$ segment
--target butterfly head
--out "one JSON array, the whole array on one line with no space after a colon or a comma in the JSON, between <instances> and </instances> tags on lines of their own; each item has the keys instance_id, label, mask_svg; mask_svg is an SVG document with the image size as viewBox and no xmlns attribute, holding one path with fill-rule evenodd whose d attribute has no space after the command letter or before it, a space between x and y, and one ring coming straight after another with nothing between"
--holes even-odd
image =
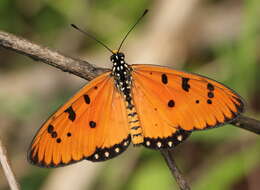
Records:
<instances>
[{"instance_id":1,"label":"butterfly head","mask_svg":"<svg viewBox=\"0 0 260 190\"><path fill-rule=\"evenodd\" d=\"M118 62L124 62L125 55L121 52L119 52L116 50L114 50L113 53L110 58L111 62L115 63Z\"/></svg>"}]
</instances>

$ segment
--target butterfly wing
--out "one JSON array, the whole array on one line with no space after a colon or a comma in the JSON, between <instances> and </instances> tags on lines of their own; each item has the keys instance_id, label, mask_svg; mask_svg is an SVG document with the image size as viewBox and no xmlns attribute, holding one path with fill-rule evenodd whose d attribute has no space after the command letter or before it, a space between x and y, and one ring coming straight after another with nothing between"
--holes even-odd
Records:
<instances>
[{"instance_id":1,"label":"butterfly wing","mask_svg":"<svg viewBox=\"0 0 260 190\"><path fill-rule=\"evenodd\" d=\"M243 101L239 95L224 85L205 77L199 75L173 70L165 67L146 65L132 65L133 70L132 74L133 80L133 99L142 124L145 138L144 145L151 148L168 148L178 144L187 138L192 130L201 130L218 126L231 121L237 117L243 110Z\"/></svg>"},{"instance_id":2,"label":"butterfly wing","mask_svg":"<svg viewBox=\"0 0 260 190\"><path fill-rule=\"evenodd\" d=\"M28 159L34 164L44 167L57 167L73 163L85 159L93 161L103 161L114 157L121 153L126 149L130 142L129 132L127 128L127 116L125 112L124 102L121 96L115 88L113 79L110 75L110 73L105 73L92 81L85 86L72 98L44 123L36 135L28 152Z\"/></svg>"}]
</instances>

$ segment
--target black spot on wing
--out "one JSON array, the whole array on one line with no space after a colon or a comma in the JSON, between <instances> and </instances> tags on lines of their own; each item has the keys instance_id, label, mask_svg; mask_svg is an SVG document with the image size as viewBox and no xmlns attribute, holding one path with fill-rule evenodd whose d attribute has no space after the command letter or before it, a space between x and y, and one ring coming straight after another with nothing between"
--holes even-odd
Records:
<instances>
[{"instance_id":1,"label":"black spot on wing","mask_svg":"<svg viewBox=\"0 0 260 190\"><path fill-rule=\"evenodd\" d=\"M84 99L86 104L90 104L91 101L89 96L88 95L84 95Z\"/></svg>"},{"instance_id":2,"label":"black spot on wing","mask_svg":"<svg viewBox=\"0 0 260 190\"><path fill-rule=\"evenodd\" d=\"M211 91L214 91L214 86L210 83L207 84L207 89Z\"/></svg>"},{"instance_id":3,"label":"black spot on wing","mask_svg":"<svg viewBox=\"0 0 260 190\"><path fill-rule=\"evenodd\" d=\"M190 85L188 83L190 79L188 78L183 77L182 80L182 89L188 92L190 88Z\"/></svg>"},{"instance_id":4,"label":"black spot on wing","mask_svg":"<svg viewBox=\"0 0 260 190\"><path fill-rule=\"evenodd\" d=\"M163 84L167 84L168 82L168 78L166 74L162 74L161 76L161 80Z\"/></svg>"},{"instance_id":5,"label":"black spot on wing","mask_svg":"<svg viewBox=\"0 0 260 190\"><path fill-rule=\"evenodd\" d=\"M57 143L61 143L62 140L59 138L57 138L56 141Z\"/></svg>"},{"instance_id":6,"label":"black spot on wing","mask_svg":"<svg viewBox=\"0 0 260 190\"><path fill-rule=\"evenodd\" d=\"M73 109L71 105L70 107L65 110L65 112L69 114L68 118L72 121L74 121L76 118L76 114Z\"/></svg>"},{"instance_id":7,"label":"black spot on wing","mask_svg":"<svg viewBox=\"0 0 260 190\"><path fill-rule=\"evenodd\" d=\"M175 106L175 102L173 100L169 100L168 105L168 107L174 107Z\"/></svg>"},{"instance_id":8,"label":"black spot on wing","mask_svg":"<svg viewBox=\"0 0 260 190\"><path fill-rule=\"evenodd\" d=\"M89 125L91 128L95 128L96 126L96 122L92 121L91 122L90 120Z\"/></svg>"},{"instance_id":9,"label":"black spot on wing","mask_svg":"<svg viewBox=\"0 0 260 190\"><path fill-rule=\"evenodd\" d=\"M56 138L57 136L57 132L55 131L54 130L51 134L52 139L53 138Z\"/></svg>"},{"instance_id":10,"label":"black spot on wing","mask_svg":"<svg viewBox=\"0 0 260 190\"><path fill-rule=\"evenodd\" d=\"M52 133L54 129L53 125L49 125L47 131L49 131L47 132L51 134Z\"/></svg>"},{"instance_id":11,"label":"black spot on wing","mask_svg":"<svg viewBox=\"0 0 260 190\"><path fill-rule=\"evenodd\" d=\"M72 135L69 131L67 134L67 137L71 137Z\"/></svg>"},{"instance_id":12,"label":"black spot on wing","mask_svg":"<svg viewBox=\"0 0 260 190\"><path fill-rule=\"evenodd\" d=\"M208 98L213 98L214 97L214 93L211 91L209 92L208 93Z\"/></svg>"}]
</instances>

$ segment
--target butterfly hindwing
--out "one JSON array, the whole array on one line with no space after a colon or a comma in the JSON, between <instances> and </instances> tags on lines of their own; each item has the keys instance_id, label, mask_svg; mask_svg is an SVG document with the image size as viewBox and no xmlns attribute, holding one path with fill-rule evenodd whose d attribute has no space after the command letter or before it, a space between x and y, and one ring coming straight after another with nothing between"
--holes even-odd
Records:
<instances>
[{"instance_id":1,"label":"butterfly hindwing","mask_svg":"<svg viewBox=\"0 0 260 190\"><path fill-rule=\"evenodd\" d=\"M139 84L136 79L133 84L133 97L134 103L136 107L137 113L138 113L142 128L144 137L144 145L149 148L171 148L175 145L179 144L183 140L188 137L190 132L185 131L181 129L177 125L172 125L172 123L167 121L167 119L164 114L163 110L162 110L158 106L154 105L152 97L148 96L144 90ZM180 142L177 138L181 138Z\"/></svg>"},{"instance_id":2,"label":"butterfly hindwing","mask_svg":"<svg viewBox=\"0 0 260 190\"><path fill-rule=\"evenodd\" d=\"M45 122L36 135L29 150L28 155L30 161L34 164L44 167L56 167L65 165L85 159L93 161L103 161L114 157L123 152L128 147L130 140L127 124L127 116L125 111L124 102L121 96L115 88L113 79L109 74L111 73L105 73L95 79L85 86L72 98L64 105L52 116Z\"/></svg>"},{"instance_id":3,"label":"butterfly hindwing","mask_svg":"<svg viewBox=\"0 0 260 190\"><path fill-rule=\"evenodd\" d=\"M208 78L202 76L170 69L166 67L142 65L132 65L133 70L132 74L133 80L133 97L140 119L144 133L145 140L144 145L151 148L170 148L172 145L177 144L187 138L190 132L194 130L202 130L208 128L212 128L231 121L239 115L243 110L243 102L240 96L233 91L222 84Z\"/></svg>"}]
</instances>

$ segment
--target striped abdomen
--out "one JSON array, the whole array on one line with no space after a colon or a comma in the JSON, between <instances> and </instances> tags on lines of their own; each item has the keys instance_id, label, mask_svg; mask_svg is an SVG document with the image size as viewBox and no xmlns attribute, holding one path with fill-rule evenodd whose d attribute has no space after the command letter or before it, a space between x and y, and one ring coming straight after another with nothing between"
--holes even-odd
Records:
<instances>
[{"instance_id":1,"label":"striped abdomen","mask_svg":"<svg viewBox=\"0 0 260 190\"><path fill-rule=\"evenodd\" d=\"M130 101L125 100L126 108L127 108L128 122L131 136L132 142L135 146L136 145L140 144L144 142L144 139L142 130L140 121L136 110L134 105L132 103L132 97ZM131 97L130 94L129 96Z\"/></svg>"}]
</instances>

